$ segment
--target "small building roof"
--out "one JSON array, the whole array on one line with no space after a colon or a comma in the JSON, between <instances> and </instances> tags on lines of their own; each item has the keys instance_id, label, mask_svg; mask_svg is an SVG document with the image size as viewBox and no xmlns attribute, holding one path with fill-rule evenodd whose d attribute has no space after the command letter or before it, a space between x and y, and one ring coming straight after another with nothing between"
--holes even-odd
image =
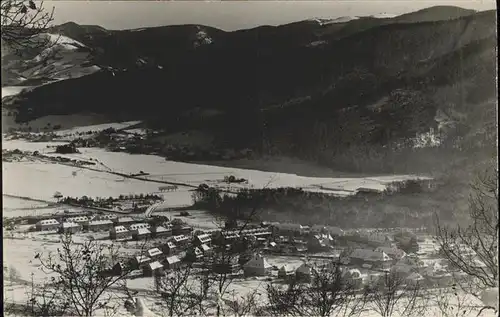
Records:
<instances>
[{"instance_id":1,"label":"small building roof","mask_svg":"<svg viewBox=\"0 0 500 317\"><path fill-rule=\"evenodd\" d=\"M210 242L212 238L211 237L209 234L200 234L196 236L200 242L204 244L205 243Z\"/></svg>"},{"instance_id":2,"label":"small building roof","mask_svg":"<svg viewBox=\"0 0 500 317\"><path fill-rule=\"evenodd\" d=\"M121 218L117 218L115 221L119 223L125 223L134 222L135 220L133 218L129 217L119 217Z\"/></svg>"},{"instance_id":3,"label":"small building roof","mask_svg":"<svg viewBox=\"0 0 500 317\"><path fill-rule=\"evenodd\" d=\"M166 232L171 231L166 228L162 226L155 226L157 227L152 227L151 231L154 232L159 233L163 232Z\"/></svg>"},{"instance_id":4,"label":"small building roof","mask_svg":"<svg viewBox=\"0 0 500 317\"><path fill-rule=\"evenodd\" d=\"M114 227L110 230L113 231L116 233L121 233L130 231L123 226L117 226L115 227Z\"/></svg>"},{"instance_id":5,"label":"small building roof","mask_svg":"<svg viewBox=\"0 0 500 317\"><path fill-rule=\"evenodd\" d=\"M177 242L184 241L188 239L188 237L184 235L176 235L178 236L174 236L173 239Z\"/></svg>"},{"instance_id":6,"label":"small building roof","mask_svg":"<svg viewBox=\"0 0 500 317\"><path fill-rule=\"evenodd\" d=\"M151 261L151 258L147 256L143 255L140 255L135 257L136 260L139 264Z\"/></svg>"},{"instance_id":7,"label":"small building roof","mask_svg":"<svg viewBox=\"0 0 500 317\"><path fill-rule=\"evenodd\" d=\"M172 241L168 241L166 244L169 249L172 249L176 247L176 246Z\"/></svg>"},{"instance_id":8,"label":"small building roof","mask_svg":"<svg viewBox=\"0 0 500 317\"><path fill-rule=\"evenodd\" d=\"M90 221L88 225L90 226L107 225L111 225L114 223L110 220L93 220L95 221Z\"/></svg>"},{"instance_id":9,"label":"small building roof","mask_svg":"<svg viewBox=\"0 0 500 317\"><path fill-rule=\"evenodd\" d=\"M208 251L212 249L208 246L209 245L204 244L203 243L200 247L202 251L205 251L203 252Z\"/></svg>"},{"instance_id":10,"label":"small building roof","mask_svg":"<svg viewBox=\"0 0 500 317\"><path fill-rule=\"evenodd\" d=\"M62 228L67 228L80 227L80 225L76 223L72 222L65 222L61 224Z\"/></svg>"},{"instance_id":11,"label":"small building roof","mask_svg":"<svg viewBox=\"0 0 500 317\"><path fill-rule=\"evenodd\" d=\"M255 254L246 264L245 262L244 267L250 267L255 268L253 267L262 268L270 268L272 267L262 255L258 254Z\"/></svg>"},{"instance_id":12,"label":"small building roof","mask_svg":"<svg viewBox=\"0 0 500 317\"><path fill-rule=\"evenodd\" d=\"M164 254L163 253L159 248L152 248L147 251L149 256L152 257L160 255Z\"/></svg>"},{"instance_id":13,"label":"small building roof","mask_svg":"<svg viewBox=\"0 0 500 317\"><path fill-rule=\"evenodd\" d=\"M151 232L146 228L140 228L138 229L137 230L137 235L142 235L151 234Z\"/></svg>"},{"instance_id":14,"label":"small building roof","mask_svg":"<svg viewBox=\"0 0 500 317\"><path fill-rule=\"evenodd\" d=\"M147 228L146 229L152 228L151 227L149 224L145 223L138 223L130 225L130 230L135 230Z\"/></svg>"},{"instance_id":15,"label":"small building roof","mask_svg":"<svg viewBox=\"0 0 500 317\"><path fill-rule=\"evenodd\" d=\"M167 263L172 264L180 262L180 259L176 256L170 256L172 257L167 257L166 259Z\"/></svg>"},{"instance_id":16,"label":"small building roof","mask_svg":"<svg viewBox=\"0 0 500 317\"><path fill-rule=\"evenodd\" d=\"M45 220L41 220L36 224L43 225L59 225L59 222L57 220L53 219L43 219Z\"/></svg>"},{"instance_id":17,"label":"small building roof","mask_svg":"<svg viewBox=\"0 0 500 317\"><path fill-rule=\"evenodd\" d=\"M286 264L280 267L279 271L290 273L290 272L294 272L294 268L290 265Z\"/></svg>"},{"instance_id":18,"label":"small building roof","mask_svg":"<svg viewBox=\"0 0 500 317\"><path fill-rule=\"evenodd\" d=\"M151 270L154 270L163 268L163 266L159 261L155 261L148 264L148 265Z\"/></svg>"}]
</instances>

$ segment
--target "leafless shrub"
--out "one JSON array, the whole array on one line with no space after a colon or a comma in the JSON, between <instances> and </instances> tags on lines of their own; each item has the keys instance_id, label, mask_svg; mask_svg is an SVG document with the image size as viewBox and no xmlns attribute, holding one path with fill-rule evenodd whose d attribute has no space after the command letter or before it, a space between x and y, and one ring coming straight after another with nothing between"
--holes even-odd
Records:
<instances>
[{"instance_id":1,"label":"leafless shrub","mask_svg":"<svg viewBox=\"0 0 500 317\"><path fill-rule=\"evenodd\" d=\"M389 317L395 314L399 316L416 316L424 314L426 310L427 295L425 290L418 281L410 282L405 279L402 275L392 272L386 272L379 282L373 285L367 286L368 296L368 300L372 306L372 310L384 317Z\"/></svg>"},{"instance_id":2,"label":"leafless shrub","mask_svg":"<svg viewBox=\"0 0 500 317\"><path fill-rule=\"evenodd\" d=\"M107 311L116 309L111 302L113 298L112 288L117 288L124 283L126 277L132 270L127 267L117 274L113 274L109 271L118 260L118 248L112 244L107 246L94 241L87 241L75 247L71 235L63 235L61 241L61 248L57 248L57 254L38 255L34 257L39 259L43 272L52 276L50 286L57 291L61 302L69 305L68 309L74 314L80 316L92 316L96 311L101 309Z\"/></svg>"},{"instance_id":3,"label":"leafless shrub","mask_svg":"<svg viewBox=\"0 0 500 317\"><path fill-rule=\"evenodd\" d=\"M481 290L494 288L498 289L498 231L499 227L498 218L498 171L491 169L480 175L471 186L472 192L469 197L468 217L470 222L467 226L458 225L455 229L441 224L437 219L437 238L442 255L448 260L452 269L465 274L468 278L455 281L467 293L479 298ZM497 309L486 304L486 308Z\"/></svg>"},{"instance_id":4,"label":"leafless shrub","mask_svg":"<svg viewBox=\"0 0 500 317\"><path fill-rule=\"evenodd\" d=\"M366 294L363 292L358 292L355 286L344 278L340 266L336 263L332 263L322 267L312 266L311 270L312 276L312 280L310 284L298 283L296 280L290 282L286 290L282 290L274 285L270 284L267 288L267 292L269 303L269 310L275 315L284 316L355 316L360 314L364 309L366 301Z\"/></svg>"},{"instance_id":5,"label":"leafless shrub","mask_svg":"<svg viewBox=\"0 0 500 317\"><path fill-rule=\"evenodd\" d=\"M2 31L1 29L1 35L2 45L6 45L10 48L18 52L25 49L29 49L38 50L45 47L49 44L50 39L40 39L37 35L46 31L53 20L54 7L51 11L46 11L42 2L36 4L31 0L3 0L0 5Z\"/></svg>"}]
</instances>

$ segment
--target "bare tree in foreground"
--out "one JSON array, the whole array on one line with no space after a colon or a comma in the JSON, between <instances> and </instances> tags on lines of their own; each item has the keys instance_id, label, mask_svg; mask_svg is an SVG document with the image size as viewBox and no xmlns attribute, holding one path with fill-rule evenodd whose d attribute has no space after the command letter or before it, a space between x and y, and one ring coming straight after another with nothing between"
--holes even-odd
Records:
<instances>
[{"instance_id":1,"label":"bare tree in foreground","mask_svg":"<svg viewBox=\"0 0 500 317\"><path fill-rule=\"evenodd\" d=\"M108 312L117 309L116 305L112 303L113 297L113 288L119 288L131 270L125 268L114 275L111 271L112 265L118 262L118 249L113 245L106 245L100 244L96 241L87 241L75 247L72 237L68 234L61 237L61 248L56 249L58 254L36 255L40 262L43 271L51 277L51 283L46 286L57 292L59 303L66 305L70 314L81 316L92 316L98 310L104 310Z\"/></svg>"},{"instance_id":2,"label":"bare tree in foreground","mask_svg":"<svg viewBox=\"0 0 500 317\"><path fill-rule=\"evenodd\" d=\"M424 314L426 310L426 301L427 295L418 281L409 281L399 274L392 272L386 272L379 282L367 287L368 293L368 300L372 305L372 309L382 317L399 316L416 316Z\"/></svg>"},{"instance_id":3,"label":"bare tree in foreground","mask_svg":"<svg viewBox=\"0 0 500 317\"><path fill-rule=\"evenodd\" d=\"M482 290L496 289L498 295L498 236L499 232L498 213L498 170L489 170L479 176L471 186L472 192L469 197L469 206L468 213L470 224L466 227L459 226L452 228L441 225L438 219L437 228L437 237L441 252L450 263L451 267L469 277L456 282L466 292L480 299ZM490 304L485 304L484 309L498 310Z\"/></svg>"},{"instance_id":4,"label":"bare tree in foreground","mask_svg":"<svg viewBox=\"0 0 500 317\"><path fill-rule=\"evenodd\" d=\"M289 284L287 290L280 290L277 286L270 284L267 288L267 292L269 303L269 309L273 315L282 316L357 316L363 311L366 298L364 292L358 292L355 286L344 277L341 271L340 266L333 262L328 265L320 267L311 266L311 284L300 283L293 281Z\"/></svg>"},{"instance_id":5,"label":"bare tree in foreground","mask_svg":"<svg viewBox=\"0 0 500 317\"><path fill-rule=\"evenodd\" d=\"M49 39L42 40L35 36L46 31L53 19L54 7L51 11L46 11L42 2L36 3L31 0L3 0L0 2L1 24L1 36L2 46L6 45L10 48L18 52L23 49L38 49L47 46Z\"/></svg>"}]
</instances>

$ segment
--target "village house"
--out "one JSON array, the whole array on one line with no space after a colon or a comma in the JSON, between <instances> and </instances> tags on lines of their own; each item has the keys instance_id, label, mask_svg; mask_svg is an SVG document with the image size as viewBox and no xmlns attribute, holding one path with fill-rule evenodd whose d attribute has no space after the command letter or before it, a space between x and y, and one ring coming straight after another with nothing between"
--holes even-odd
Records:
<instances>
[{"instance_id":1,"label":"village house","mask_svg":"<svg viewBox=\"0 0 500 317\"><path fill-rule=\"evenodd\" d=\"M399 260L406 256L406 253L402 250L396 247L380 246L375 249L375 251L381 252L385 252L388 255L393 259L395 260Z\"/></svg>"},{"instance_id":2,"label":"village house","mask_svg":"<svg viewBox=\"0 0 500 317\"><path fill-rule=\"evenodd\" d=\"M162 246L162 249L164 253L168 255L172 255L176 253L178 248L176 246L172 241L168 241L167 243Z\"/></svg>"},{"instance_id":3,"label":"village house","mask_svg":"<svg viewBox=\"0 0 500 317\"><path fill-rule=\"evenodd\" d=\"M162 251L158 248L152 248L147 251L148 255L151 259L155 261L158 260L162 259L164 255Z\"/></svg>"},{"instance_id":4,"label":"village house","mask_svg":"<svg viewBox=\"0 0 500 317\"><path fill-rule=\"evenodd\" d=\"M285 281L289 281L295 278L295 269L289 265L284 265L279 269L278 273L278 277L285 280Z\"/></svg>"},{"instance_id":5,"label":"village house","mask_svg":"<svg viewBox=\"0 0 500 317\"><path fill-rule=\"evenodd\" d=\"M144 266L143 267L143 272L144 276L149 277L161 275L163 272L163 270L164 266L158 261L153 261Z\"/></svg>"},{"instance_id":6,"label":"village house","mask_svg":"<svg viewBox=\"0 0 500 317\"><path fill-rule=\"evenodd\" d=\"M193 244L199 246L203 244L210 245L211 245L212 238L210 234L206 234L206 233L204 234L199 234L194 237Z\"/></svg>"},{"instance_id":7,"label":"village house","mask_svg":"<svg viewBox=\"0 0 500 317\"><path fill-rule=\"evenodd\" d=\"M191 247L187 252L186 256L189 260L194 262L197 261L198 261L203 258L204 255L202 251L199 247Z\"/></svg>"},{"instance_id":8,"label":"village house","mask_svg":"<svg viewBox=\"0 0 500 317\"><path fill-rule=\"evenodd\" d=\"M180 267L181 263L180 259L176 256L169 256L171 257L167 257L163 263L165 268L168 269L174 269Z\"/></svg>"},{"instance_id":9,"label":"village house","mask_svg":"<svg viewBox=\"0 0 500 317\"><path fill-rule=\"evenodd\" d=\"M354 249L350 255L349 254L350 263L356 265L360 265L367 264L373 267L384 268L389 268L393 261L386 253L380 251L376 251L369 249Z\"/></svg>"},{"instance_id":10,"label":"village house","mask_svg":"<svg viewBox=\"0 0 500 317\"><path fill-rule=\"evenodd\" d=\"M151 233L147 228L143 227L140 228L133 231L132 232L132 238L135 240L140 240L147 239L151 237Z\"/></svg>"},{"instance_id":11,"label":"village house","mask_svg":"<svg viewBox=\"0 0 500 317\"><path fill-rule=\"evenodd\" d=\"M131 232L123 226L117 226L110 229L110 239L115 240L119 240L130 239L131 237Z\"/></svg>"},{"instance_id":12,"label":"village house","mask_svg":"<svg viewBox=\"0 0 500 317\"><path fill-rule=\"evenodd\" d=\"M217 259L213 264L212 268L215 274L237 274L239 273L241 269L241 265L238 263L238 259L232 258L230 258L228 262L221 263Z\"/></svg>"},{"instance_id":13,"label":"village house","mask_svg":"<svg viewBox=\"0 0 500 317\"><path fill-rule=\"evenodd\" d=\"M86 223L83 226L84 230L95 232L101 231L105 231L110 230L113 226L113 222L110 220L93 220Z\"/></svg>"},{"instance_id":14,"label":"village house","mask_svg":"<svg viewBox=\"0 0 500 317\"><path fill-rule=\"evenodd\" d=\"M302 282L310 282L312 278L312 266L308 263L306 262L301 265L295 270L295 277L297 281Z\"/></svg>"},{"instance_id":15,"label":"village house","mask_svg":"<svg viewBox=\"0 0 500 317\"><path fill-rule=\"evenodd\" d=\"M333 240L331 236L326 234L319 234L312 236L308 241L307 248L308 246L308 251L315 252L320 252L325 251L329 249L331 245Z\"/></svg>"},{"instance_id":16,"label":"village house","mask_svg":"<svg viewBox=\"0 0 500 317\"><path fill-rule=\"evenodd\" d=\"M131 225L130 224L129 229L132 233L132 234L136 233L139 229L148 229L148 231L151 227L151 225L147 223L135 223Z\"/></svg>"},{"instance_id":17,"label":"village house","mask_svg":"<svg viewBox=\"0 0 500 317\"><path fill-rule=\"evenodd\" d=\"M130 217L121 217L114 219L114 225L117 226L128 226L132 224L137 223L135 222L137 221Z\"/></svg>"},{"instance_id":18,"label":"village house","mask_svg":"<svg viewBox=\"0 0 500 317\"><path fill-rule=\"evenodd\" d=\"M81 225L85 225L89 222L89 218L86 216L79 216L77 217L70 217L65 219L65 222L69 222L76 223Z\"/></svg>"},{"instance_id":19,"label":"village house","mask_svg":"<svg viewBox=\"0 0 500 317\"><path fill-rule=\"evenodd\" d=\"M40 220L40 221L36 223L36 230L39 231L47 231L58 230L60 225L60 224L57 220L53 219L46 219L44 220Z\"/></svg>"},{"instance_id":20,"label":"village house","mask_svg":"<svg viewBox=\"0 0 500 317\"><path fill-rule=\"evenodd\" d=\"M130 263L132 268L137 269L143 269L144 266L153 261L152 260L152 259L147 256L143 255L141 255L133 258Z\"/></svg>"},{"instance_id":21,"label":"village house","mask_svg":"<svg viewBox=\"0 0 500 317\"><path fill-rule=\"evenodd\" d=\"M187 225L184 225L180 226L173 226L172 230L172 234L175 235L188 235L192 233L193 229L193 228Z\"/></svg>"},{"instance_id":22,"label":"village house","mask_svg":"<svg viewBox=\"0 0 500 317\"><path fill-rule=\"evenodd\" d=\"M255 254L250 260L243 265L243 268L245 276L265 276L270 274L271 272L272 267L263 256L259 254Z\"/></svg>"},{"instance_id":23,"label":"village house","mask_svg":"<svg viewBox=\"0 0 500 317\"><path fill-rule=\"evenodd\" d=\"M206 258L206 256L211 256L213 253L213 251L211 247L205 244L203 244L199 247L203 253L203 254Z\"/></svg>"},{"instance_id":24,"label":"village house","mask_svg":"<svg viewBox=\"0 0 500 317\"><path fill-rule=\"evenodd\" d=\"M106 214L104 215L96 214L98 215L92 216L94 217L90 220L94 221L109 220L113 222L113 221L117 219L117 216L115 215Z\"/></svg>"},{"instance_id":25,"label":"village house","mask_svg":"<svg viewBox=\"0 0 500 317\"><path fill-rule=\"evenodd\" d=\"M187 236L183 235L175 235L177 236L173 236L172 239L176 246L180 248L186 247L189 242L189 238Z\"/></svg>"},{"instance_id":26,"label":"village house","mask_svg":"<svg viewBox=\"0 0 500 317\"><path fill-rule=\"evenodd\" d=\"M172 236L172 230L170 229L168 229L163 226L155 226L150 229L150 230L154 238L164 237L168 237Z\"/></svg>"},{"instance_id":27,"label":"village house","mask_svg":"<svg viewBox=\"0 0 500 317\"><path fill-rule=\"evenodd\" d=\"M82 230L82 226L80 224L72 222L65 222L61 224L58 231L60 233L69 234L73 234L81 231Z\"/></svg>"}]
</instances>

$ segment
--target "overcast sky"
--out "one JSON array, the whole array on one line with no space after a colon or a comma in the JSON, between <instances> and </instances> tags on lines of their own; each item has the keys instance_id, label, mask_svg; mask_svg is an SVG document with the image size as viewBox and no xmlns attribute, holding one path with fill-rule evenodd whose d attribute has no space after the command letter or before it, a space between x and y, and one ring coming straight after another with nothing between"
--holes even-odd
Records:
<instances>
[{"instance_id":1,"label":"overcast sky","mask_svg":"<svg viewBox=\"0 0 500 317\"><path fill-rule=\"evenodd\" d=\"M292 1L240 1L88 1L45 1L44 5L48 8L55 7L55 25L71 21L81 24L88 24L99 25L108 29L128 29L154 26L184 24L199 24L211 26L226 30L231 30L249 28L261 25L277 25L312 18L334 18L344 16L363 16L384 13L397 15L436 5L450 5L482 11L496 8L496 2L492 0L465 0L460 1L452 0L388 0L384 1L368 0Z\"/></svg>"}]
</instances>

